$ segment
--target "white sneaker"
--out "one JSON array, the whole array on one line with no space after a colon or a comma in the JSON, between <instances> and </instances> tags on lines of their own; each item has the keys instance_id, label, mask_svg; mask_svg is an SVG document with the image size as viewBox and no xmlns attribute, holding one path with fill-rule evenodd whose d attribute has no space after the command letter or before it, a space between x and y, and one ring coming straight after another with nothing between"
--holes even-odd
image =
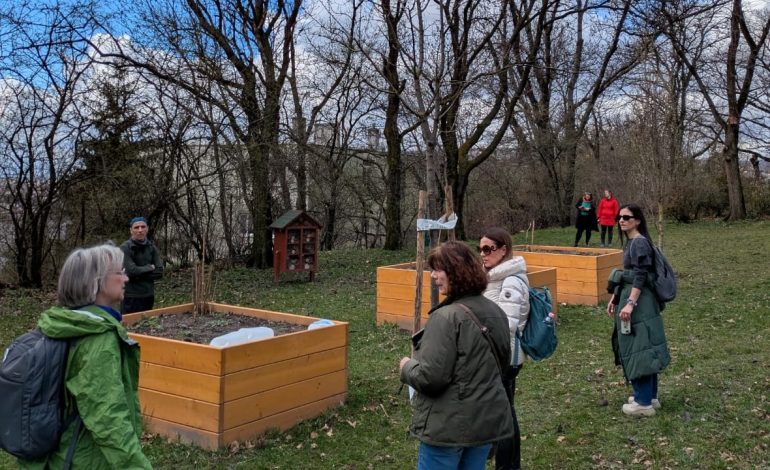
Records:
<instances>
[{"instance_id":1,"label":"white sneaker","mask_svg":"<svg viewBox=\"0 0 770 470\"><path fill-rule=\"evenodd\" d=\"M642 406L635 402L630 403L622 405L622 412L627 415L632 416L640 416L650 417L655 415L655 410L652 405Z\"/></svg>"},{"instance_id":2,"label":"white sneaker","mask_svg":"<svg viewBox=\"0 0 770 470\"><path fill-rule=\"evenodd\" d=\"M651 404L655 410L660 409L662 405L658 399L653 398L651 401ZM629 396L628 399L628 403L631 404L635 402L634 396Z\"/></svg>"}]
</instances>

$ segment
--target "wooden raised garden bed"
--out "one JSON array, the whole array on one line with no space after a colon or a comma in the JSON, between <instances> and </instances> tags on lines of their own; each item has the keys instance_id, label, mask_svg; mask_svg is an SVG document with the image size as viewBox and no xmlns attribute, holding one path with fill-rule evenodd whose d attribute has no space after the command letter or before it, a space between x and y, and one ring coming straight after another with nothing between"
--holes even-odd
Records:
<instances>
[{"instance_id":1,"label":"wooden raised garden bed","mask_svg":"<svg viewBox=\"0 0 770 470\"><path fill-rule=\"evenodd\" d=\"M376 318L377 324L388 323L394 323L403 329L411 330L413 325L416 274L415 263L411 262L387 266L377 267L377 283ZM553 298L555 312L558 308L557 278L556 269L547 267L528 266L528 278L531 286L536 287L548 286ZM426 269L423 273L423 285L421 309L423 326L428 318L427 314L430 309L430 271Z\"/></svg>"},{"instance_id":2,"label":"wooden raised garden bed","mask_svg":"<svg viewBox=\"0 0 770 470\"><path fill-rule=\"evenodd\" d=\"M606 290L609 275L613 268L622 268L622 250L606 248L592 248L537 245L516 245L511 248L515 255L524 257L528 265L551 267L557 268L558 290L559 301L568 304L596 305L601 301L609 300L610 296Z\"/></svg>"},{"instance_id":3,"label":"wooden raised garden bed","mask_svg":"<svg viewBox=\"0 0 770 470\"><path fill-rule=\"evenodd\" d=\"M249 440L271 428L286 429L303 420L317 416L327 409L345 402L348 389L348 323L335 321L334 325L312 330L305 330L231 346L217 347L134 333L128 334L142 346L139 380L139 398L143 417L148 431L214 450L225 446L234 441ZM212 303L208 303L210 312L231 313L308 326L318 318ZM191 315L192 303L123 316L124 323L131 325L146 317L164 314Z\"/></svg>"}]
</instances>

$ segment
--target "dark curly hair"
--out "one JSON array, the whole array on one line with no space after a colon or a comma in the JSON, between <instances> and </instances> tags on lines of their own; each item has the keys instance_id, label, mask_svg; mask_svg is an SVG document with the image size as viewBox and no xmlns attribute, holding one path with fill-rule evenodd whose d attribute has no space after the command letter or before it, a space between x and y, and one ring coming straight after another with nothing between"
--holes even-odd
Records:
<instances>
[{"instance_id":1,"label":"dark curly hair","mask_svg":"<svg viewBox=\"0 0 770 470\"><path fill-rule=\"evenodd\" d=\"M453 298L458 298L470 295L480 295L487 287L487 276L479 256L464 243L456 241L448 241L433 250L427 258L427 264L430 269L444 271L449 281L449 288L448 297Z\"/></svg>"}]
</instances>

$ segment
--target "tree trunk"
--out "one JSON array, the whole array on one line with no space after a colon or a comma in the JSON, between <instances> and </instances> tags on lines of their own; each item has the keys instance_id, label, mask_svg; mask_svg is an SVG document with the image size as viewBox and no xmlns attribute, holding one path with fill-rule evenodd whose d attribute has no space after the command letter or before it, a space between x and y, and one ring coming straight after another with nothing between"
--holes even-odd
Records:
<instances>
[{"instance_id":1,"label":"tree trunk","mask_svg":"<svg viewBox=\"0 0 770 470\"><path fill-rule=\"evenodd\" d=\"M739 125L728 123L725 132L725 145L723 149L723 162L727 185L730 212L727 219L732 221L746 219L746 211L741 178L738 154Z\"/></svg>"},{"instance_id":2,"label":"tree trunk","mask_svg":"<svg viewBox=\"0 0 770 470\"><path fill-rule=\"evenodd\" d=\"M384 17L387 24L388 46L388 54L383 63L383 75L386 80L388 88L388 94L384 130L384 135L387 146L387 155L386 159L388 168L386 206L385 218L386 222L386 237L383 249L390 250L399 250L402 246L401 217L402 182L403 164L401 158L401 139L398 127L398 123L401 101L401 90L398 67L399 47L399 41L397 28L401 13L398 8L392 12L389 0L383 0L382 4Z\"/></svg>"}]
</instances>

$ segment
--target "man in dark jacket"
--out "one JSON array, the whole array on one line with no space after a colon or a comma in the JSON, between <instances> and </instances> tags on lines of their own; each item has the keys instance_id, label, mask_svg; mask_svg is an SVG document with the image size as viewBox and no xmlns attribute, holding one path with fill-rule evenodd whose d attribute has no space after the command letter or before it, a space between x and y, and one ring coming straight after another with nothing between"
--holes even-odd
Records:
<instances>
[{"instance_id":1,"label":"man in dark jacket","mask_svg":"<svg viewBox=\"0 0 770 470\"><path fill-rule=\"evenodd\" d=\"M121 245L121 249L124 253L124 269L130 280L126 285L124 298L121 307L121 314L151 310L154 303L154 282L163 276L163 263L157 248L147 237L149 227L144 217L134 217L130 223L130 232L131 238Z\"/></svg>"}]
</instances>

